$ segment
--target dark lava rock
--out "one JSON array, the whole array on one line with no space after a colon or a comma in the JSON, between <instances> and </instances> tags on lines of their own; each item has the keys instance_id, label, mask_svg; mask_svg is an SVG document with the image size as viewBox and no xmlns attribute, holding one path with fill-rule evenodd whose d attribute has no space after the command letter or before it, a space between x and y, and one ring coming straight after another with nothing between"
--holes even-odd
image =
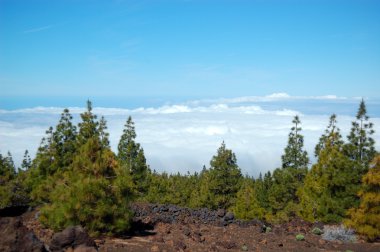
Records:
<instances>
[{"instance_id":1,"label":"dark lava rock","mask_svg":"<svg viewBox=\"0 0 380 252\"><path fill-rule=\"evenodd\" d=\"M22 205L18 206L12 205L14 206L10 206L0 209L0 217L14 217L19 216L26 212L29 208L29 206L27 205Z\"/></svg>"},{"instance_id":2,"label":"dark lava rock","mask_svg":"<svg viewBox=\"0 0 380 252\"><path fill-rule=\"evenodd\" d=\"M80 226L76 226L74 227L69 227L64 230L61 232L54 234L49 248L52 252L57 251L62 251L70 247L75 249L76 248L82 246L87 247L91 247L96 248L96 245L93 239L91 239L85 230Z\"/></svg>"},{"instance_id":3,"label":"dark lava rock","mask_svg":"<svg viewBox=\"0 0 380 252\"><path fill-rule=\"evenodd\" d=\"M45 252L46 250L44 244L36 237L34 233L26 228L22 223L20 217L4 217L0 219L0 251L30 252Z\"/></svg>"},{"instance_id":4,"label":"dark lava rock","mask_svg":"<svg viewBox=\"0 0 380 252\"><path fill-rule=\"evenodd\" d=\"M234 220L234 214L230 212L229 212L224 216L224 220L226 221L230 221Z\"/></svg>"}]
</instances>

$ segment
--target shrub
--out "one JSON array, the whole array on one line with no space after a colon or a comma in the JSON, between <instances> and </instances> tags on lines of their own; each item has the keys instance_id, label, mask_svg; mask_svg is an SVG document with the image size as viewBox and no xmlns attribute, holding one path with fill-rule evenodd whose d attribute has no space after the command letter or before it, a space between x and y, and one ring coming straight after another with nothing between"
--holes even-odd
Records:
<instances>
[{"instance_id":1,"label":"shrub","mask_svg":"<svg viewBox=\"0 0 380 252\"><path fill-rule=\"evenodd\" d=\"M299 241L304 241L305 239L304 235L300 234L296 235L296 240Z\"/></svg>"},{"instance_id":2,"label":"shrub","mask_svg":"<svg viewBox=\"0 0 380 252\"><path fill-rule=\"evenodd\" d=\"M349 242L355 242L356 240L356 236L353 229L346 228L342 225L338 226L325 226L323 236L322 234L322 238L325 240L332 241L340 240L338 241Z\"/></svg>"},{"instance_id":3,"label":"shrub","mask_svg":"<svg viewBox=\"0 0 380 252\"><path fill-rule=\"evenodd\" d=\"M312 233L316 235L320 235L324 233L323 232L320 228L315 227L314 229L313 227Z\"/></svg>"}]
</instances>

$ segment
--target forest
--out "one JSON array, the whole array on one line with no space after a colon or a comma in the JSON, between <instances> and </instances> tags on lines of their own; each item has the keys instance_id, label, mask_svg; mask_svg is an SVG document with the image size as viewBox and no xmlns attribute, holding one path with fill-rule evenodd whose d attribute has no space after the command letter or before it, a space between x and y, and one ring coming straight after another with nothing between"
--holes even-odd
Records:
<instances>
[{"instance_id":1,"label":"forest","mask_svg":"<svg viewBox=\"0 0 380 252\"><path fill-rule=\"evenodd\" d=\"M56 126L48 129L32 161L27 150L21 166L16 169L10 153L0 156L0 209L16 205L27 205L41 208L40 220L44 225L55 230L61 230L70 225L82 225L94 235L105 234L121 234L131 228L131 219L133 214L130 208L130 202L168 203L193 208L226 209L233 212L237 218L245 220L258 219L273 223L282 223L297 217L312 222L341 223L354 229L370 241L374 241L380 238L380 154L375 150L374 127L367 113L365 103L362 99L348 136L343 137L337 125L338 118L334 113L326 124L326 128L315 147L315 164L310 162L309 153L305 152L301 120L298 116L294 117L281 160L281 166L255 178L242 174L235 154L223 141L214 156L210 157L210 163L198 173L177 174L159 173L151 169L147 163L143 148L136 140L136 129L131 117L127 118L118 146L117 153L111 151L106 119L93 114L91 101L87 101L87 108L81 115L81 121L76 125L72 123L73 118L68 109L64 109Z\"/></svg>"}]
</instances>

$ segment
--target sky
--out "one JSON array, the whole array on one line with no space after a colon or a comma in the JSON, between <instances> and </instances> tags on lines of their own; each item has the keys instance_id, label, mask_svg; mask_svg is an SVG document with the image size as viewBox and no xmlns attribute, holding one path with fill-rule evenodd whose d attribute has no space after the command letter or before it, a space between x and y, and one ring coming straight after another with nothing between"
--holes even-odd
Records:
<instances>
[{"instance_id":1,"label":"sky","mask_svg":"<svg viewBox=\"0 0 380 252\"><path fill-rule=\"evenodd\" d=\"M82 98L111 97L167 97L164 99L226 97L253 95L267 95L279 92L285 92L295 95L312 95L373 96L380 93L380 2L367 0L328 0L260 0L244 1L176 0L96 1L0 0L0 80L2 97L44 97L78 97Z\"/></svg>"},{"instance_id":2,"label":"sky","mask_svg":"<svg viewBox=\"0 0 380 252\"><path fill-rule=\"evenodd\" d=\"M139 139L153 168L171 171L196 170L207 164L222 141L235 150L242 168L251 175L278 167L293 115L300 114L304 120L307 148L311 155L313 146L324 129L330 114L337 113L342 122L342 131L348 132L361 98L366 100L370 116L376 124L380 116L380 1L372 0L228 0L157 0L153 1L135 0L94 1L0 0L0 153L11 151L19 163L24 149L35 150L46 129L56 124L64 107L72 108L77 121L87 99L92 100L100 115L104 115L108 121L112 147L116 147L126 116L131 115L135 118Z\"/></svg>"}]
</instances>

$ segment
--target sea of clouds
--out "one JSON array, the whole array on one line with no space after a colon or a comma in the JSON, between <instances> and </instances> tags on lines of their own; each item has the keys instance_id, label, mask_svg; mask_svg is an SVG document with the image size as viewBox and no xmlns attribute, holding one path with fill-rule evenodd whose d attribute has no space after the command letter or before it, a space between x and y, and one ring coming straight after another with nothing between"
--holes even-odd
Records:
<instances>
[{"instance_id":1,"label":"sea of clouds","mask_svg":"<svg viewBox=\"0 0 380 252\"><path fill-rule=\"evenodd\" d=\"M338 114L338 123L345 140L361 99L332 96L296 97L283 93L279 93L261 97L253 96L224 99L216 99L192 101L155 107L131 109L121 108L106 108L94 106L93 112L99 116L104 116L107 121L110 137L111 147L115 152L127 117L131 115L135 123L137 134L137 140L144 149L147 160L152 169L171 173L178 172L182 173L200 171L204 165L209 166L209 161L216 152L222 141L235 152L240 166L244 174L256 176L261 172L272 170L280 166L281 162L281 156L285 147L294 116L299 115L302 122L302 132L305 138L305 147L314 163L314 147L327 125L329 117L332 113ZM15 110L0 110L0 153L11 152L17 166L21 163L24 152L27 148L33 157L47 128L57 124L63 108L53 107L35 107ZM375 125L375 130L380 125L379 106L377 101L370 101L367 106L371 120ZM79 114L83 112L85 108L71 107L69 111L73 114L75 123L80 121ZM374 136L376 143L376 149L380 149L380 133L378 129Z\"/></svg>"}]
</instances>

